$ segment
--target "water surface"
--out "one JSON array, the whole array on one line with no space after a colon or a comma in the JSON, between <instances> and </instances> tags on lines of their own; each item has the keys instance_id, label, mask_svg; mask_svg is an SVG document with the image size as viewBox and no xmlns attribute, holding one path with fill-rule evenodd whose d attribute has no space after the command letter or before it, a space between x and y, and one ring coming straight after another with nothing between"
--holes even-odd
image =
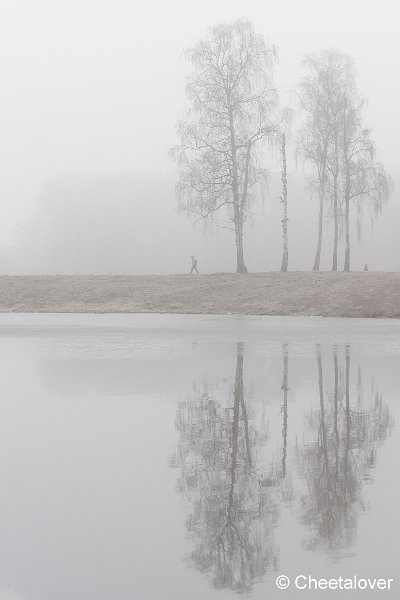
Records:
<instances>
[{"instance_id":1,"label":"water surface","mask_svg":"<svg viewBox=\"0 0 400 600\"><path fill-rule=\"evenodd\" d=\"M219 316L121 315L23 315L0 315L0 597L5 599L70 600L187 600L228 599L239 594L254 599L338 596L346 592L278 591L274 583L278 574L293 577L302 573L316 577L366 577L396 578L400 486L397 474L400 361L400 321L382 320ZM375 597L378 592L351 592L352 597ZM396 593L396 580L392 590L379 592L389 597Z\"/></svg>"}]
</instances>

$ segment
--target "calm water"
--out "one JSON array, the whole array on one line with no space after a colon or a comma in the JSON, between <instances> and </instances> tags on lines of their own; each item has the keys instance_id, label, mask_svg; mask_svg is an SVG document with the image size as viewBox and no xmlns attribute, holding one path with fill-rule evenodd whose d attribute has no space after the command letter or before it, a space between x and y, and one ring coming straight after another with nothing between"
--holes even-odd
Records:
<instances>
[{"instance_id":1,"label":"calm water","mask_svg":"<svg viewBox=\"0 0 400 600\"><path fill-rule=\"evenodd\" d=\"M222 600L239 595L254 599L340 597L345 591L277 590L275 582L277 575L325 577L395 578L391 591L351 592L348 597L398 597L398 536L400 527L398 460L399 453L400 321L304 318L111 315L0 315L0 598L6 600Z\"/></svg>"}]
</instances>

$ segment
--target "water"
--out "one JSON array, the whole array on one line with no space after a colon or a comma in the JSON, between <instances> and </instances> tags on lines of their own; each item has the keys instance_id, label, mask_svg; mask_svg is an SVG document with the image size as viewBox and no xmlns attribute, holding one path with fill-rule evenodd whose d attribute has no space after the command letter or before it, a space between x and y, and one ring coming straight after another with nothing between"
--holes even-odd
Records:
<instances>
[{"instance_id":1,"label":"water","mask_svg":"<svg viewBox=\"0 0 400 600\"><path fill-rule=\"evenodd\" d=\"M398 505L400 490L397 461L399 451L400 321L271 317L132 315L0 315L0 598L6 600L215 600L240 595L251 599L338 596L346 592L295 590L293 579L302 574L316 578L394 578L391 589L380 593L390 597L398 593L396 550L400 520ZM283 574L292 579L292 586L284 592L276 589L275 578ZM352 592L351 597L375 598L378 591Z\"/></svg>"}]
</instances>

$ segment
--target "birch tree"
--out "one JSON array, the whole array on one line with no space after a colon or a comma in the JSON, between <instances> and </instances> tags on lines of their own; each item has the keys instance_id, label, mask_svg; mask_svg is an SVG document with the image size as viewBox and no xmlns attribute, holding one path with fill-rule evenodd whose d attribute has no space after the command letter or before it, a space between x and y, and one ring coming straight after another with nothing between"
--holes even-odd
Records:
<instances>
[{"instance_id":1,"label":"birch tree","mask_svg":"<svg viewBox=\"0 0 400 600\"><path fill-rule=\"evenodd\" d=\"M392 183L382 164L377 162L375 145L370 136L370 130L362 128L362 103L355 103L353 98L344 91L341 145L343 180L343 196L345 239L344 271L350 271L351 255L350 227L352 205L356 210L356 219L359 238L361 233L362 220L365 208L371 210L376 218L382 211L384 205L389 196L392 189Z\"/></svg>"},{"instance_id":2,"label":"birch tree","mask_svg":"<svg viewBox=\"0 0 400 600\"><path fill-rule=\"evenodd\" d=\"M224 224L235 233L237 272L246 272L243 244L244 224L250 213L255 187L265 181L267 171L263 167L262 143L274 139L279 126L276 122L277 93L273 85L273 70L277 55L274 46L267 44L262 36L258 35L249 21L239 20L232 23L219 25L211 29L207 37L186 53L193 66L193 72L188 78L186 91L191 107L178 126L180 144L173 149L179 168L179 181L177 185L178 202L181 210L197 220L214 220L225 218Z\"/></svg>"},{"instance_id":3,"label":"birch tree","mask_svg":"<svg viewBox=\"0 0 400 600\"><path fill-rule=\"evenodd\" d=\"M340 142L341 138L345 92L355 97L355 77L353 63L350 57L335 50L330 50L321 53L322 61L325 66L327 85L327 113L329 132L330 131L327 157L328 183L330 202L333 214L334 226L333 252L332 259L332 271L338 271L338 253L341 215L342 214L339 195L341 168L341 155Z\"/></svg>"},{"instance_id":4,"label":"birch tree","mask_svg":"<svg viewBox=\"0 0 400 600\"><path fill-rule=\"evenodd\" d=\"M307 488L305 493L300 495L300 514L302 522L310 529L310 534L304 542L306 548L315 550L317 547L329 552L345 548L354 543L357 532L357 524L363 504L363 490L365 482L370 479L378 448L390 434L393 423L393 418L373 380L367 385L363 385L360 367L356 394L351 388L351 348L347 344L344 349L344 357L339 355L337 347L333 347L334 389L324 380L324 368L321 349L318 344L316 350L319 397L319 408L313 408L308 417L309 430L315 435L315 440L299 448L298 453L300 472L306 483Z\"/></svg>"},{"instance_id":5,"label":"birch tree","mask_svg":"<svg viewBox=\"0 0 400 600\"><path fill-rule=\"evenodd\" d=\"M356 206L356 220L360 236L363 212L366 207L372 210L375 217L380 213L391 189L391 182L382 165L376 161L374 144L370 138L370 131L362 127L362 109L364 103L357 90L354 66L350 57L335 50L327 50L307 56L304 62L310 73L300 82L300 100L306 115L305 123L298 136L298 150L305 162L311 165L310 183L312 187L318 191L319 201L318 238L313 270L319 270L322 244L324 213L326 203L332 210L334 229L332 271L338 271L338 251L341 229L344 229L345 258L344 270L349 272L351 246L350 241L351 207Z\"/></svg>"},{"instance_id":6,"label":"birch tree","mask_svg":"<svg viewBox=\"0 0 400 600\"><path fill-rule=\"evenodd\" d=\"M255 412L250 410L244 383L244 347L238 342L234 383L225 403L217 386L208 381L202 388L197 388L179 405L176 421L179 439L173 465L180 468L178 487L188 502L190 512L186 520L187 533L193 544L191 560L201 572L210 574L215 587L219 589L229 588L238 593L249 593L255 581L271 570L276 568L278 554L274 539L274 530L279 516L280 500L277 486L272 487L264 485L270 470L270 466L261 450L265 447L267 436L265 425L257 420Z\"/></svg>"},{"instance_id":7,"label":"birch tree","mask_svg":"<svg viewBox=\"0 0 400 600\"><path fill-rule=\"evenodd\" d=\"M319 209L317 246L313 270L319 270L321 257L325 204L329 204L332 208L334 223L334 236L332 266L332 270L337 271L337 257L338 251L340 216L339 193L340 157L339 141L342 131L341 126L343 115L343 90L352 90L354 78L351 61L349 57L335 50L326 50L319 53L310 54L305 57L304 64L308 70L308 74L300 83L300 102L306 116L304 125L300 132L298 140L298 149L304 160L311 167L310 184L317 191L319 199Z\"/></svg>"},{"instance_id":8,"label":"birch tree","mask_svg":"<svg viewBox=\"0 0 400 600\"><path fill-rule=\"evenodd\" d=\"M310 167L311 171L309 181L310 187L317 192L319 201L317 244L313 267L313 270L319 271L321 256L325 205L327 188L327 171L328 149L331 136L329 119L328 98L329 92L326 88L326 81L330 79L321 75L321 57L317 55L310 55L304 58L304 63L309 70L309 74L301 80L299 88L299 97L301 106L306 115L305 122L298 135L297 152Z\"/></svg>"}]
</instances>

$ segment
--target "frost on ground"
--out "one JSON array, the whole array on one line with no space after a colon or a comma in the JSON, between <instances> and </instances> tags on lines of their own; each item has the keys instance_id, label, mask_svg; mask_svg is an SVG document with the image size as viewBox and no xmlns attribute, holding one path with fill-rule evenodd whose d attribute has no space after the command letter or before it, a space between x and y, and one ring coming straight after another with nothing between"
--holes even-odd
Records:
<instances>
[{"instance_id":1,"label":"frost on ground","mask_svg":"<svg viewBox=\"0 0 400 600\"><path fill-rule=\"evenodd\" d=\"M291 315L347 317L400 317L400 273L368 272L356 273L300 272L285 273L271 272L251 274L233 274L146 276L0 276L0 312L94 312L223 314L230 313L257 315Z\"/></svg>"}]
</instances>

